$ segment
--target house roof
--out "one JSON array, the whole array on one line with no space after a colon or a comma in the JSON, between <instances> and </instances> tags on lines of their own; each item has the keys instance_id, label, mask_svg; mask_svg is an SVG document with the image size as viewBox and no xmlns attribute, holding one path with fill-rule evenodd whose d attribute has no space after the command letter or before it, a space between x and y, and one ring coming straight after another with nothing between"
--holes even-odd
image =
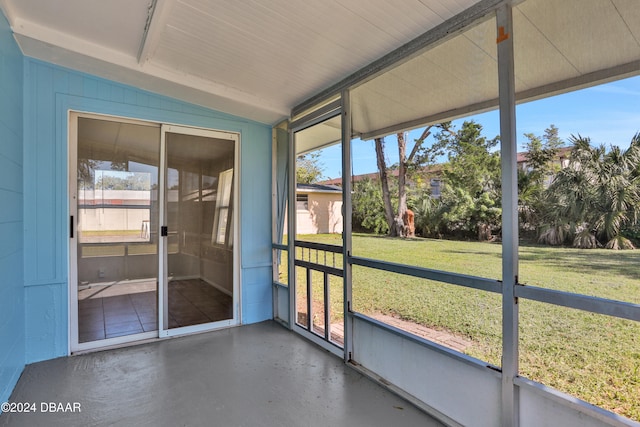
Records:
<instances>
[{"instance_id":1,"label":"house roof","mask_svg":"<svg viewBox=\"0 0 640 427\"><path fill-rule=\"evenodd\" d=\"M243 1L209 0L113 0L100 2L81 0L0 0L0 4L25 55L272 125L285 118L301 114L316 104L332 100L345 88L351 88L353 134L366 139L497 107L496 10L505 0L409 0L400 2L343 0L312 2L304 0ZM640 73L640 10L633 1L569 0L513 0L514 37L517 98L519 102ZM474 73L458 73L471 67ZM317 140L316 145L329 142Z\"/></svg>"},{"instance_id":2,"label":"house roof","mask_svg":"<svg viewBox=\"0 0 640 427\"><path fill-rule=\"evenodd\" d=\"M379 172L372 172L374 173L361 174L352 176L352 181L357 182L362 181L367 179L372 180L379 180ZM342 184L342 178L336 178L328 180L322 181L318 184L326 185L330 185L341 186ZM387 175L394 177L398 177L399 173L398 169L391 169L387 171Z\"/></svg>"},{"instance_id":3,"label":"house roof","mask_svg":"<svg viewBox=\"0 0 640 427\"><path fill-rule=\"evenodd\" d=\"M568 157L570 154L572 147L560 147L557 152L556 157L557 161ZM528 152L518 152L517 155L517 163L523 163L528 161L527 154L528 156Z\"/></svg>"},{"instance_id":4,"label":"house roof","mask_svg":"<svg viewBox=\"0 0 640 427\"><path fill-rule=\"evenodd\" d=\"M430 165L422 169L422 173L427 176L438 177L442 175L444 164L438 164ZM352 176L352 182L358 182L366 179L373 180L379 180L379 175L378 171L373 173L361 174ZM559 147L556 157L556 160L560 160L568 158L573 147ZM320 185L341 186L342 184L342 178L333 178L335 179L326 180L319 182ZM528 161L527 156L528 152L517 152L517 163L524 163ZM399 173L398 169L394 168L387 171L388 175L395 177L398 177Z\"/></svg>"},{"instance_id":5,"label":"house roof","mask_svg":"<svg viewBox=\"0 0 640 427\"><path fill-rule=\"evenodd\" d=\"M342 193L342 188L336 185L326 184L305 184L297 183L296 188L297 188L297 192L302 193L314 193L312 192L321 193Z\"/></svg>"}]
</instances>

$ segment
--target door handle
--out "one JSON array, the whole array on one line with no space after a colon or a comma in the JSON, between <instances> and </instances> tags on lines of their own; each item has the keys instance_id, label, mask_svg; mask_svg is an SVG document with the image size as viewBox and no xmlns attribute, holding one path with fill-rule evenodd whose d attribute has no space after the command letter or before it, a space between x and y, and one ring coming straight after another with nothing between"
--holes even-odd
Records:
<instances>
[{"instance_id":1,"label":"door handle","mask_svg":"<svg viewBox=\"0 0 640 427\"><path fill-rule=\"evenodd\" d=\"M168 227L166 226L161 226L161 236L163 237L167 237L168 235Z\"/></svg>"}]
</instances>

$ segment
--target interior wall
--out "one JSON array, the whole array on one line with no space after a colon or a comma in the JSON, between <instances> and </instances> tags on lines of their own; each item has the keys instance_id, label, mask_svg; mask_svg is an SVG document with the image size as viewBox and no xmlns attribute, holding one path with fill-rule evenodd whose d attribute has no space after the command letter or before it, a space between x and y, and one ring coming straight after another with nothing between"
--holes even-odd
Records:
<instances>
[{"instance_id":1,"label":"interior wall","mask_svg":"<svg viewBox=\"0 0 640 427\"><path fill-rule=\"evenodd\" d=\"M252 323L272 318L271 281L271 229L269 216L263 213L271 211L271 127L161 96L33 59L24 60L24 144L25 236L24 240L25 272L26 364L68 354L68 248L67 130L69 109L165 123L171 123L237 132L241 134L240 175L241 323Z\"/></svg>"},{"instance_id":2,"label":"interior wall","mask_svg":"<svg viewBox=\"0 0 640 427\"><path fill-rule=\"evenodd\" d=\"M227 141L208 141L219 149L226 146L227 153L209 157L207 151L182 162L175 158L173 165L168 167L181 171L183 181L181 185L182 192L169 199L169 211L172 215L169 220L169 229L177 230L179 244L176 253L169 253L169 275L175 279L186 278L199 278L229 295L233 295L233 264L234 252L232 244L215 242L217 213L219 208L227 203L223 199L219 186L224 172L231 170L234 177L235 162L234 145L229 145ZM219 190L215 196L207 195L212 181ZM201 193L200 197L191 197L187 194L197 189L191 185L196 185ZM233 233L236 225L232 219L229 232ZM233 203L230 203L229 215L234 216Z\"/></svg>"},{"instance_id":3,"label":"interior wall","mask_svg":"<svg viewBox=\"0 0 640 427\"><path fill-rule=\"evenodd\" d=\"M123 277L133 280L144 279L157 276L157 266L156 255L137 254L133 255L130 254L125 256L119 256L107 257L103 256L97 257L86 257L78 267L78 282L105 282L116 281ZM98 271L104 272L104 276L98 276Z\"/></svg>"},{"instance_id":4,"label":"interior wall","mask_svg":"<svg viewBox=\"0 0 640 427\"><path fill-rule=\"evenodd\" d=\"M2 205L0 212L0 287L0 402L7 401L11 392L21 373L25 363L25 343L23 276L23 181L22 177L23 171L23 106L22 91L23 57L13 38L9 25L4 15L0 11L0 176L0 198Z\"/></svg>"}]
</instances>

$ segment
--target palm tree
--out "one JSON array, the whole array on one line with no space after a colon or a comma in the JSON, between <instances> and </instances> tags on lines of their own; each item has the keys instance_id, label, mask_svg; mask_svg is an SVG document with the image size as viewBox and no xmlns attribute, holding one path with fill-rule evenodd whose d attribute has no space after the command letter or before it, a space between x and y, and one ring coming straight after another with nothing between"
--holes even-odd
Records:
<instances>
[{"instance_id":1,"label":"palm tree","mask_svg":"<svg viewBox=\"0 0 640 427\"><path fill-rule=\"evenodd\" d=\"M632 140L631 145L625 152L618 147L613 147L611 151L605 155L601 170L599 186L600 190L599 195L601 208L593 222L601 240L606 241L605 247L613 249L628 249L633 248L632 243L620 234L624 226L636 223L640 206L640 179L637 174L638 162L640 158L640 134L636 134Z\"/></svg>"},{"instance_id":2,"label":"palm tree","mask_svg":"<svg viewBox=\"0 0 640 427\"><path fill-rule=\"evenodd\" d=\"M568 239L573 238L573 246L584 248L603 246L613 249L634 249L633 244L621 234L624 228L636 223L640 209L640 132L632 138L630 146L626 151L616 146L607 151L604 145L592 148L590 139L580 136L572 136L570 140L573 145L568 166L557 174L553 182L546 192L547 207L546 218L547 228L540 236L540 241L552 244L561 244Z\"/></svg>"}]
</instances>

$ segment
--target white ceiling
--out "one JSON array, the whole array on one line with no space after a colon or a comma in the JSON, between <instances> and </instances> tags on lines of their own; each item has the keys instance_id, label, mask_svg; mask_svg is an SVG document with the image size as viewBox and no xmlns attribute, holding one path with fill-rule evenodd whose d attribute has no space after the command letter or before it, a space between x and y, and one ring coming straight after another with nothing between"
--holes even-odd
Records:
<instances>
[{"instance_id":1,"label":"white ceiling","mask_svg":"<svg viewBox=\"0 0 640 427\"><path fill-rule=\"evenodd\" d=\"M295 133L295 146L296 154L303 154L329 146L341 142L342 137L341 124L341 115L339 114L314 126L309 127Z\"/></svg>"},{"instance_id":2,"label":"white ceiling","mask_svg":"<svg viewBox=\"0 0 640 427\"><path fill-rule=\"evenodd\" d=\"M353 132L366 139L497 107L496 17L476 11L498 0L182 0L1 0L0 4L25 55L272 125L290 116L292 109L303 111L309 98L348 78L375 61L392 67L356 83L351 94ZM640 0L515 0L513 12L516 90L517 99L521 102L640 73ZM436 34L440 37L432 44L414 51L395 65L386 63L384 57L418 36ZM308 143L299 143L303 151L333 140L340 130L336 120L308 132ZM480 16L480 20L460 31L443 31L441 24L452 27L466 16Z\"/></svg>"},{"instance_id":3,"label":"white ceiling","mask_svg":"<svg viewBox=\"0 0 640 427\"><path fill-rule=\"evenodd\" d=\"M640 0L528 0L517 4L513 10L513 34L516 100L523 102L609 81L640 74ZM411 59L355 88L351 97L354 132L366 139L445 120L467 116L473 113L498 108L498 67L495 17L489 16L469 28Z\"/></svg>"},{"instance_id":4,"label":"white ceiling","mask_svg":"<svg viewBox=\"0 0 640 427\"><path fill-rule=\"evenodd\" d=\"M448 120L465 117L498 107L498 72L497 25L495 14L487 14L471 22L460 32L451 31L440 34L437 40L382 72L351 86L351 120L353 134L363 139L369 139ZM513 5L513 32L516 101L521 103L610 81L640 74L640 2L636 0L526 0ZM325 122L296 134L296 150L306 152L340 139L339 123Z\"/></svg>"},{"instance_id":5,"label":"white ceiling","mask_svg":"<svg viewBox=\"0 0 640 427\"><path fill-rule=\"evenodd\" d=\"M405 0L391 2L387 0L328 0L324 1L290 0L158 0L145 38L145 30L152 0L0 0L0 6L10 22L16 38L25 55L61 65L262 122L272 124L289 116L292 108L306 99L466 9L479 0Z\"/></svg>"}]
</instances>

